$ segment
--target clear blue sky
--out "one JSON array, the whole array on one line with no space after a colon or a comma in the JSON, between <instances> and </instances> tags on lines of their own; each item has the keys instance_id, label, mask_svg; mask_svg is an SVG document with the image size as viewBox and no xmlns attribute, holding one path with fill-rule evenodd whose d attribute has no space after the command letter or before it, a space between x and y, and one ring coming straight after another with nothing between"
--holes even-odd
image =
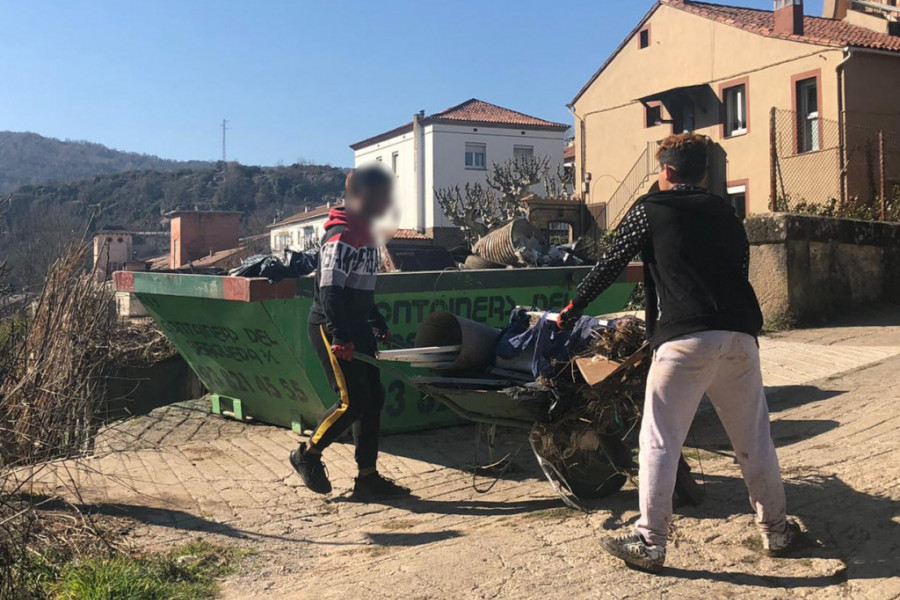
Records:
<instances>
[{"instance_id":1,"label":"clear blue sky","mask_svg":"<svg viewBox=\"0 0 900 600\"><path fill-rule=\"evenodd\" d=\"M571 123L565 105L652 4L652 0L573 0L557 2L535 0L443 1L421 0L385 0L376 4L359 0L149 0L0 0L0 130L31 131L53 137L96 141L118 149L150 153L177 159L214 159L220 156L220 119L229 119L229 158L249 164L291 163L299 159L347 166L353 160L347 144L404 123L419 108L431 113L474 97L548 119ZM773 0L729 0L733 4L772 9ZM808 14L821 14L823 0L813 0L805 7Z\"/></svg>"}]
</instances>

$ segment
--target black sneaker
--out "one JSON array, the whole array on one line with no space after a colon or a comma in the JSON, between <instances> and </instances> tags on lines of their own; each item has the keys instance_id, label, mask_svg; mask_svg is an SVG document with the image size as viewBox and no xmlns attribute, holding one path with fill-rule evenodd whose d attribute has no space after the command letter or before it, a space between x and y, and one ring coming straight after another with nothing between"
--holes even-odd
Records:
<instances>
[{"instance_id":1,"label":"black sneaker","mask_svg":"<svg viewBox=\"0 0 900 600\"><path fill-rule=\"evenodd\" d=\"M608 553L622 560L630 567L652 573L658 573L664 566L666 555L666 548L659 546L652 546L646 543L640 535L635 533L625 535L600 539L600 546Z\"/></svg>"},{"instance_id":2,"label":"black sneaker","mask_svg":"<svg viewBox=\"0 0 900 600\"><path fill-rule=\"evenodd\" d=\"M328 478L326 469L321 459L321 455L316 453L309 453L305 444L301 444L298 448L292 451L289 458L290 462L293 467L301 477L305 485L312 491L319 494L329 494L332 490L332 486Z\"/></svg>"},{"instance_id":3,"label":"black sneaker","mask_svg":"<svg viewBox=\"0 0 900 600\"><path fill-rule=\"evenodd\" d=\"M368 475L357 477L351 497L352 500L364 502L402 498L410 496L410 490L384 477L377 472Z\"/></svg>"}]
</instances>

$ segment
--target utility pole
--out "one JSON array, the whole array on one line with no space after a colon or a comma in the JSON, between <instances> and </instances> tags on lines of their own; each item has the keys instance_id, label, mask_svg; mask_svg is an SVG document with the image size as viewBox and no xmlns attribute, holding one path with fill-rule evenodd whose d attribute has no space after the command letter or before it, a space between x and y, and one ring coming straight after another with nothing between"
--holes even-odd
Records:
<instances>
[{"instance_id":1,"label":"utility pole","mask_svg":"<svg viewBox=\"0 0 900 600\"><path fill-rule=\"evenodd\" d=\"M222 163L227 162L226 143L226 137L227 125L228 121L224 118L221 125L222 129Z\"/></svg>"},{"instance_id":2,"label":"utility pole","mask_svg":"<svg viewBox=\"0 0 900 600\"><path fill-rule=\"evenodd\" d=\"M885 147L884 130L880 130L878 135L879 151L879 177L880 209L881 221L887 221L887 203L886 166Z\"/></svg>"}]
</instances>

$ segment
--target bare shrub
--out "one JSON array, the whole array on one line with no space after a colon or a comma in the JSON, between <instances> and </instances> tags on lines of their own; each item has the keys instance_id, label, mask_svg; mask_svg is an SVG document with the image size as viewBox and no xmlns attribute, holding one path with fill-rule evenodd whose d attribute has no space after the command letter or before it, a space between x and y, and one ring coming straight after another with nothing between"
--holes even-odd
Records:
<instances>
[{"instance_id":1,"label":"bare shrub","mask_svg":"<svg viewBox=\"0 0 900 600\"><path fill-rule=\"evenodd\" d=\"M58 552L70 552L85 546L78 536L96 537L97 528L76 511L49 513L35 510L52 500L35 495L33 487L35 478L46 466L48 460L76 457L90 451L98 423L96 417L105 397L103 373L106 367L115 319L111 312L112 292L83 268L90 248L90 244L82 243L73 246L51 266L42 293L36 301L29 318L18 314L14 331L0 340L0 598L28 598L41 576L41 548ZM10 327L8 318L2 324Z\"/></svg>"}]
</instances>

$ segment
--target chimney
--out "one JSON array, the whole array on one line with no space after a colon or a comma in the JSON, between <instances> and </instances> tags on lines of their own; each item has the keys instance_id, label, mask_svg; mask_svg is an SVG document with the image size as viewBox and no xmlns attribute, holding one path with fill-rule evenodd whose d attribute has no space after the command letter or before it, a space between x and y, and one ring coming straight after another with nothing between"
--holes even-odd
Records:
<instances>
[{"instance_id":1,"label":"chimney","mask_svg":"<svg viewBox=\"0 0 900 600\"><path fill-rule=\"evenodd\" d=\"M802 0L775 0L774 23L774 30L776 34L783 35L804 35L804 9Z\"/></svg>"},{"instance_id":2,"label":"chimney","mask_svg":"<svg viewBox=\"0 0 900 600\"><path fill-rule=\"evenodd\" d=\"M239 243L240 213L232 212L222 212L181 211L170 214L170 268L175 269L216 252L237 247Z\"/></svg>"}]
</instances>

